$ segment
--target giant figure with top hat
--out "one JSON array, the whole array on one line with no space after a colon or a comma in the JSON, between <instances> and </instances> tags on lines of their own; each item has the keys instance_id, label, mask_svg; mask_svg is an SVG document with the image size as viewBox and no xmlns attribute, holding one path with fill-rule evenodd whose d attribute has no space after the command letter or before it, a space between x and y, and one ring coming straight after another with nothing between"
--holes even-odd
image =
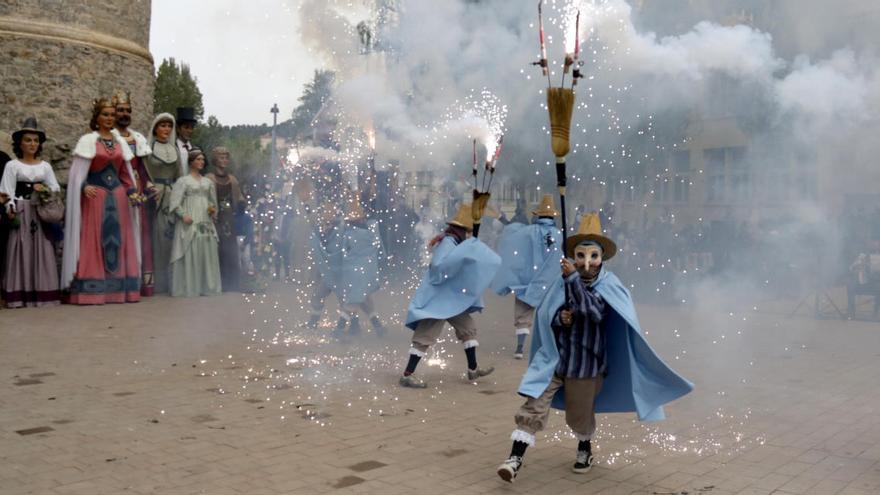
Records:
<instances>
[{"instance_id":1,"label":"giant figure with top hat","mask_svg":"<svg viewBox=\"0 0 880 495\"><path fill-rule=\"evenodd\" d=\"M176 142L179 152L180 177L188 175L188 153L197 147L191 141L197 122L196 113L194 107L178 107L176 110L177 114L176 121Z\"/></svg>"}]
</instances>

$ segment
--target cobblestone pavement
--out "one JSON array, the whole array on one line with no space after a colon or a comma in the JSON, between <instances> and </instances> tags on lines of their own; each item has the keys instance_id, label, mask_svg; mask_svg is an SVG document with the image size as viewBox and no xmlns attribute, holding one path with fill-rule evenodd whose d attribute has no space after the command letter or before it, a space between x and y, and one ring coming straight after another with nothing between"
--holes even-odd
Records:
<instances>
[{"instance_id":1,"label":"cobblestone pavement","mask_svg":"<svg viewBox=\"0 0 880 495\"><path fill-rule=\"evenodd\" d=\"M696 391L667 407L668 421L651 424L636 423L631 415L601 415L595 447L598 464L585 476L570 472L576 444L558 413L528 454L520 476L513 485L500 481L493 470L508 454L514 412L522 400L514 393L526 363L511 359L513 299L487 298L487 310L479 316L481 364L495 364L497 372L475 384L465 381L465 356L449 331L417 373L431 384L427 390L402 390L395 385L407 354L409 332L398 324L407 296L385 291L377 298L390 330L383 339L370 332L342 343L326 338L334 324L329 315L317 332L305 329L296 291L288 284L263 297L234 294L198 299L150 298L136 305L0 310L0 494L161 494L402 493L801 494L880 494L880 329L876 323L787 318L783 308L728 312L639 305L640 318L656 351L697 386Z\"/></svg>"}]
</instances>

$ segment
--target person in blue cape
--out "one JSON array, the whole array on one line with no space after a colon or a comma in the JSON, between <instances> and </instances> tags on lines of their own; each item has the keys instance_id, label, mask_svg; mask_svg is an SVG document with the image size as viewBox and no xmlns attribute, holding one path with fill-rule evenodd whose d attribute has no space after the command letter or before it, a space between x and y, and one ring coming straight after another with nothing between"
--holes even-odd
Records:
<instances>
[{"instance_id":1,"label":"person in blue cape","mask_svg":"<svg viewBox=\"0 0 880 495\"><path fill-rule=\"evenodd\" d=\"M433 250L431 263L410 303L405 325L413 331L412 343L406 368L399 381L401 387L426 388L426 384L412 375L420 360L440 336L447 322L453 327L457 338L463 343L467 360L467 376L470 381L494 372L494 367L479 368L477 363L476 350L478 345L476 327L470 313L483 310L481 294L488 288L502 261L490 248L476 238L468 236L474 229L470 203L465 203L460 207L455 217L447 222L447 229L428 244Z\"/></svg>"},{"instance_id":2,"label":"person in blue cape","mask_svg":"<svg viewBox=\"0 0 880 495\"><path fill-rule=\"evenodd\" d=\"M321 202L320 206L317 211L307 210L311 218L312 228L309 240L310 254L312 264L309 284L313 291L310 301L311 311L307 326L312 329L316 329L323 313L326 298L332 293L336 285L342 264L342 229L340 223L340 215L336 204L328 200Z\"/></svg>"},{"instance_id":3,"label":"person in blue cape","mask_svg":"<svg viewBox=\"0 0 880 495\"><path fill-rule=\"evenodd\" d=\"M362 313L369 321L376 336L383 336L387 330L375 312L375 305L371 295L380 288L379 270L378 266L381 247L381 243L376 226L369 224L359 201L355 198L351 202L350 210L346 217L341 240L341 265L336 273L338 278L334 282L334 289L342 309L335 333L337 337L343 337L346 324L350 335L355 336L361 332L358 313Z\"/></svg>"},{"instance_id":4,"label":"person in blue cape","mask_svg":"<svg viewBox=\"0 0 880 495\"><path fill-rule=\"evenodd\" d=\"M540 205L531 213L537 218L533 224L527 226L520 223L511 223L506 226L498 243L497 251L502 260L502 264L491 286L492 290L501 297L513 292L515 296L514 315L514 328L517 341L514 358L523 359L524 345L533 323L534 309L539 303L547 290L559 277L558 261L561 256L561 231L556 227L555 218L558 214L551 194L545 194Z\"/></svg>"},{"instance_id":5,"label":"person in blue cape","mask_svg":"<svg viewBox=\"0 0 880 495\"><path fill-rule=\"evenodd\" d=\"M664 419L663 405L688 393L693 389L692 383L678 375L657 356L643 337L630 293L615 275L604 267L604 262L616 255L617 247L612 240L603 235L598 214L592 213L582 219L577 234L567 239L566 254L575 261L563 258L560 262L563 277L557 277L537 307L529 365L517 392L528 399L515 414L516 428L511 436L513 443L509 458L497 468L497 474L505 481L512 482L520 471L526 449L535 443L535 435L547 425L550 407L565 410L566 421L578 440L576 459L572 469L575 473L586 473L592 465L591 439L596 429L595 413L635 412L642 422Z\"/></svg>"}]
</instances>

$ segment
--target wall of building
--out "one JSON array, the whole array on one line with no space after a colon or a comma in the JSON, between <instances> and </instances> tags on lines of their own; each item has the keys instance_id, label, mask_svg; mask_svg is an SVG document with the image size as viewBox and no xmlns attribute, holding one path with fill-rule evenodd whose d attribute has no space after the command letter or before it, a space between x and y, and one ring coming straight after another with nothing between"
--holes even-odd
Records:
<instances>
[{"instance_id":1,"label":"wall of building","mask_svg":"<svg viewBox=\"0 0 880 495\"><path fill-rule=\"evenodd\" d=\"M107 0L100 2L88 0L6 0L0 3L0 130L13 132L26 116L35 116L53 141L44 147L46 156L59 168L63 179L69 153L79 136L87 132L93 100L101 96L109 97L117 90L131 91L134 112L132 127L144 133L151 120L154 79L153 60L148 48L150 27L151 0Z\"/></svg>"}]
</instances>

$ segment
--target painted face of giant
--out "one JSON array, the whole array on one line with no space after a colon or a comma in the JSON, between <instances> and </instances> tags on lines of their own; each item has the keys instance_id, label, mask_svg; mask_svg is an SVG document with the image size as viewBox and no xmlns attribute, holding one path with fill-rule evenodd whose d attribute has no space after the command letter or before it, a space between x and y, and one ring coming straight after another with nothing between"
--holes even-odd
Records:
<instances>
[{"instance_id":1,"label":"painted face of giant","mask_svg":"<svg viewBox=\"0 0 880 495\"><path fill-rule=\"evenodd\" d=\"M575 257L575 266L581 277L591 279L596 277L601 269L603 253L601 247L595 244L582 244L575 247L574 253Z\"/></svg>"},{"instance_id":2,"label":"painted face of giant","mask_svg":"<svg viewBox=\"0 0 880 495\"><path fill-rule=\"evenodd\" d=\"M40 142L39 135L35 133L24 133L21 137L21 142L20 146L23 154L23 158L31 159L35 158L40 146Z\"/></svg>"},{"instance_id":3,"label":"painted face of giant","mask_svg":"<svg viewBox=\"0 0 880 495\"><path fill-rule=\"evenodd\" d=\"M219 153L214 155L214 165L217 169L221 171L225 171L230 161L229 154L225 153Z\"/></svg>"},{"instance_id":4,"label":"painted face of giant","mask_svg":"<svg viewBox=\"0 0 880 495\"><path fill-rule=\"evenodd\" d=\"M130 104L121 103L115 107L116 125L122 129L126 129L130 125L132 116L132 109Z\"/></svg>"},{"instance_id":5,"label":"painted face of giant","mask_svg":"<svg viewBox=\"0 0 880 495\"><path fill-rule=\"evenodd\" d=\"M189 122L178 123L178 129L177 129L179 137L183 140L188 142L191 138L195 127L193 123Z\"/></svg>"},{"instance_id":6,"label":"painted face of giant","mask_svg":"<svg viewBox=\"0 0 880 495\"><path fill-rule=\"evenodd\" d=\"M173 127L172 122L168 121L162 121L157 124L155 129L154 134L157 140L162 143L166 143L169 141Z\"/></svg>"},{"instance_id":7,"label":"painted face of giant","mask_svg":"<svg viewBox=\"0 0 880 495\"><path fill-rule=\"evenodd\" d=\"M115 124L115 119L116 111L115 107L105 107L101 109L101 110L97 118L98 130L105 132L110 132L114 128Z\"/></svg>"}]
</instances>

